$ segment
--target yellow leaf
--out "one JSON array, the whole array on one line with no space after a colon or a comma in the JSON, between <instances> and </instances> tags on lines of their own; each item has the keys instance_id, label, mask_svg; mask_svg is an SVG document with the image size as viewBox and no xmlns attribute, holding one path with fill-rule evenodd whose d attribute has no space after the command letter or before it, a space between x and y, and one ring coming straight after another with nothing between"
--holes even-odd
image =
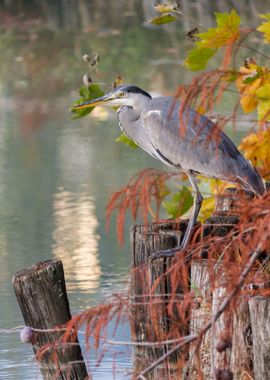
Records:
<instances>
[{"instance_id":1,"label":"yellow leaf","mask_svg":"<svg viewBox=\"0 0 270 380\"><path fill-rule=\"evenodd\" d=\"M231 183L225 182L221 180L215 179L210 179L209 181L211 193L218 195L224 192L225 189L228 188L234 187Z\"/></svg>"},{"instance_id":2,"label":"yellow leaf","mask_svg":"<svg viewBox=\"0 0 270 380\"><path fill-rule=\"evenodd\" d=\"M269 175L270 169L270 130L269 128L266 130L259 130L257 133L253 133L244 138L239 148L241 150L244 152L244 156L251 161L253 165L257 167L262 175Z\"/></svg>"},{"instance_id":3,"label":"yellow leaf","mask_svg":"<svg viewBox=\"0 0 270 380\"><path fill-rule=\"evenodd\" d=\"M175 10L175 6L172 4L156 4L157 5L154 5L155 10L159 13L163 13L170 12Z\"/></svg>"},{"instance_id":4,"label":"yellow leaf","mask_svg":"<svg viewBox=\"0 0 270 380\"><path fill-rule=\"evenodd\" d=\"M255 96L251 95L245 95L241 97L240 103L242 107L243 111L247 112L251 112L255 110L258 104L258 101Z\"/></svg>"},{"instance_id":5,"label":"yellow leaf","mask_svg":"<svg viewBox=\"0 0 270 380\"><path fill-rule=\"evenodd\" d=\"M198 219L203 222L204 220L208 218L212 215L215 208L215 197L210 197L205 199L204 198L200 212L199 217Z\"/></svg>"},{"instance_id":6,"label":"yellow leaf","mask_svg":"<svg viewBox=\"0 0 270 380\"><path fill-rule=\"evenodd\" d=\"M176 21L178 19L175 16L169 13L164 13L157 17L152 18L148 21L152 24L156 25L160 25Z\"/></svg>"},{"instance_id":7,"label":"yellow leaf","mask_svg":"<svg viewBox=\"0 0 270 380\"><path fill-rule=\"evenodd\" d=\"M267 21L262 23L257 29L260 32L264 34L264 41L268 43L270 43L270 14L268 13L269 14L260 15L261 18L267 19Z\"/></svg>"},{"instance_id":8,"label":"yellow leaf","mask_svg":"<svg viewBox=\"0 0 270 380\"><path fill-rule=\"evenodd\" d=\"M239 149L243 150L247 149L251 146L253 146L258 143L258 134L252 133L243 139L239 147Z\"/></svg>"},{"instance_id":9,"label":"yellow leaf","mask_svg":"<svg viewBox=\"0 0 270 380\"><path fill-rule=\"evenodd\" d=\"M259 87L257 91L256 90L256 94L259 99L266 100L270 99L270 84L266 84L263 86Z\"/></svg>"},{"instance_id":10,"label":"yellow leaf","mask_svg":"<svg viewBox=\"0 0 270 380\"><path fill-rule=\"evenodd\" d=\"M262 84L266 81L269 81L269 73L267 68L259 66L255 64L251 64L247 67L241 67L239 70L239 74L240 74L235 83L237 88L241 94L240 101L242 108L245 112L251 112L255 110L258 105L260 100L257 94L270 98L270 84Z\"/></svg>"},{"instance_id":11,"label":"yellow leaf","mask_svg":"<svg viewBox=\"0 0 270 380\"><path fill-rule=\"evenodd\" d=\"M266 100L260 100L257 108L258 116L258 120L261 121L269 121L270 119L270 99Z\"/></svg>"},{"instance_id":12,"label":"yellow leaf","mask_svg":"<svg viewBox=\"0 0 270 380\"><path fill-rule=\"evenodd\" d=\"M197 42L197 46L201 48L213 48L215 49L224 46L230 45L239 38L240 34L240 19L237 13L233 9L230 14L224 13L215 13L216 17L217 27L215 28L210 28L205 32L196 35L201 39Z\"/></svg>"},{"instance_id":13,"label":"yellow leaf","mask_svg":"<svg viewBox=\"0 0 270 380\"><path fill-rule=\"evenodd\" d=\"M204 107L200 106L199 105L196 109L197 112L203 115L206 113L206 109Z\"/></svg>"}]
</instances>

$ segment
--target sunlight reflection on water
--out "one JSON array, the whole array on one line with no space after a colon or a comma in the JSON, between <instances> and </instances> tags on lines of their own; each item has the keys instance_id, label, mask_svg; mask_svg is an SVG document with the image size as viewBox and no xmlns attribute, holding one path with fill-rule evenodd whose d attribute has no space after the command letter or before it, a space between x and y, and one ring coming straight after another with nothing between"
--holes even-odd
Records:
<instances>
[{"instance_id":1,"label":"sunlight reflection on water","mask_svg":"<svg viewBox=\"0 0 270 380\"><path fill-rule=\"evenodd\" d=\"M98 249L98 241L100 238L96 231L98 223L95 213L93 199L87 194L72 194L70 191L60 190L55 194L53 204L54 212L55 228L53 233L53 237L55 242L53 246L53 254L64 261L65 265L65 274L66 278L69 283L69 290L80 289L81 292L91 292L92 289L98 289L101 271L99 260L97 255Z\"/></svg>"}]
</instances>

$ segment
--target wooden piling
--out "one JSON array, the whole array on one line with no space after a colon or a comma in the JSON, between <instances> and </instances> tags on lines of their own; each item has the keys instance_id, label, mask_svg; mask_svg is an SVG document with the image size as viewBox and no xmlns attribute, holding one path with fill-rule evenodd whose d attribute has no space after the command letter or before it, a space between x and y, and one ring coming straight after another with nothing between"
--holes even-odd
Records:
<instances>
[{"instance_id":1,"label":"wooden piling","mask_svg":"<svg viewBox=\"0 0 270 380\"><path fill-rule=\"evenodd\" d=\"M59 344L60 339L64 332L61 329L71 318L65 283L63 266L61 260L48 260L18 272L14 276L12 281L14 289L26 326L41 330L54 329L59 330L51 332L34 332L31 341L35 355L38 356L38 360L43 379L50 380L84 380L89 378L75 331L72 337L68 342Z\"/></svg>"},{"instance_id":2,"label":"wooden piling","mask_svg":"<svg viewBox=\"0 0 270 380\"><path fill-rule=\"evenodd\" d=\"M232 337L232 344L231 355L230 368L235 380L239 379L248 380L254 378L253 365L253 355L252 350L253 346L252 337L255 333L255 331L252 332L250 315L248 301L247 296L239 299L237 308L233 314Z\"/></svg>"},{"instance_id":3,"label":"wooden piling","mask_svg":"<svg viewBox=\"0 0 270 380\"><path fill-rule=\"evenodd\" d=\"M169 317L167 307L170 298L171 288L171 281L167 271L171 263L171 259L158 259L153 261L149 261L149 257L154 253L161 250L172 248L179 245L179 242L186 228L186 221L180 222L154 223L150 225L139 225L131 227L132 265L133 269L131 285L132 322L131 324L133 340L139 342L158 342L166 339L174 319L177 321L177 327L180 335L184 336L188 334L188 327L176 310L173 311L173 315ZM147 375L147 379L180 379L178 370L177 361L186 354L182 351L178 350L165 361L158 365ZM136 347L134 352L135 362L135 368L138 372L165 354L171 347L171 345L163 345L158 347L154 346ZM183 290L180 285L176 292L174 302L182 302ZM189 270L187 265L186 270Z\"/></svg>"},{"instance_id":4,"label":"wooden piling","mask_svg":"<svg viewBox=\"0 0 270 380\"><path fill-rule=\"evenodd\" d=\"M270 378L270 297L254 297L256 296L250 298L248 302L251 320L252 339L253 353L253 362L254 378L255 380L268 379Z\"/></svg>"},{"instance_id":5,"label":"wooden piling","mask_svg":"<svg viewBox=\"0 0 270 380\"><path fill-rule=\"evenodd\" d=\"M210 289L210 281L207 260L205 259L191 261L191 270L190 283L193 294L195 307L191 309L190 320L190 334L199 334L203 327L211 317L211 307L212 293ZM209 376L210 372L210 335L208 331L202 339L199 351L199 358L202 365L202 372L204 376ZM194 344L189 347L189 360L187 363L185 370L185 379L194 380L198 380L198 363L196 353L195 351L196 345Z\"/></svg>"},{"instance_id":6,"label":"wooden piling","mask_svg":"<svg viewBox=\"0 0 270 380\"><path fill-rule=\"evenodd\" d=\"M200 332L203 327L211 318L215 313L223 297L224 289L220 282L213 294L210 288L210 276L208 268L208 254L207 247L201 251L201 257L193 258L191 262L191 270L190 285L194 295L195 307L191 310L190 331L191 334ZM227 316L225 319L223 314L216 323L213 329L205 334L202 340L198 354L203 378L209 378L211 373L213 379L217 378L216 373L220 371L227 370L226 366L229 367L227 363L230 357L230 350L231 346L224 349L219 349L224 341L232 338L224 335L228 333L229 322ZM239 215L237 207L239 200L236 189L227 189L220 197L217 202L215 213L205 221L203 228L203 236L206 237L210 235L212 237L217 236L221 237L226 236L231 229L238 223ZM196 380L199 375L198 361L194 350L196 345L192 344L190 348L190 360L187 365L188 373L187 378L190 380ZM222 269L219 265L211 275L217 277L223 276L219 273Z\"/></svg>"}]
</instances>

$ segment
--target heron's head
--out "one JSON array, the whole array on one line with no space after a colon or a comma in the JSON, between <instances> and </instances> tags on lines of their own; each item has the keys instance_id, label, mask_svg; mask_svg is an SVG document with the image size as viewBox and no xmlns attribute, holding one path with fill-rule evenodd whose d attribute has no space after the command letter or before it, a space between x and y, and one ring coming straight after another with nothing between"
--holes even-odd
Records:
<instances>
[{"instance_id":1,"label":"heron's head","mask_svg":"<svg viewBox=\"0 0 270 380\"><path fill-rule=\"evenodd\" d=\"M148 93L141 89L133 85L124 85L117 87L111 91L107 94L99 98L89 101L87 101L74 107L76 109L86 108L103 105L104 106L126 106L135 107L143 105L151 99L151 97Z\"/></svg>"}]
</instances>

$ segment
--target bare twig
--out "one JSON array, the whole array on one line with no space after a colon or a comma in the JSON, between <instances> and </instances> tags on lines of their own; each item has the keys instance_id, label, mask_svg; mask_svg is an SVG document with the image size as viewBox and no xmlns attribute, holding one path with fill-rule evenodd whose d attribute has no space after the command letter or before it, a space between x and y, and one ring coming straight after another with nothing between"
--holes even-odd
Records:
<instances>
[{"instance_id":1,"label":"bare twig","mask_svg":"<svg viewBox=\"0 0 270 380\"><path fill-rule=\"evenodd\" d=\"M181 338L181 342L167 352L149 366L138 375L137 379L142 379L145 377L141 377L145 375L153 369L164 360L172 354L177 350L188 343L190 343L195 340L199 338L200 337L196 334L192 334L185 337Z\"/></svg>"}]
</instances>

